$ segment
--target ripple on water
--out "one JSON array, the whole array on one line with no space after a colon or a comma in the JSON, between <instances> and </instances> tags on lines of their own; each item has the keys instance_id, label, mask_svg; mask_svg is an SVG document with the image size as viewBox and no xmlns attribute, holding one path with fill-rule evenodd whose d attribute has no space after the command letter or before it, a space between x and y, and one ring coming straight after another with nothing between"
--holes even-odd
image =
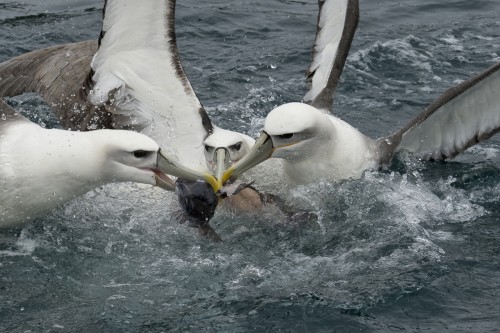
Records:
<instances>
[{"instance_id":1,"label":"ripple on water","mask_svg":"<svg viewBox=\"0 0 500 333\"><path fill-rule=\"evenodd\" d=\"M290 206L312 212L308 219L291 221L274 206L252 216L220 209L211 223L225 241L217 245L199 237L197 231L178 223L175 196L146 186L118 184L101 187L18 230L8 233L0 232L0 316L11 320L0 322L0 330L17 332L50 330L119 332L130 331L224 331L272 330L320 331L342 326L347 331L363 331L426 328L471 327L480 322L490 329L498 314L498 199L500 194L498 140L473 148L454 162L429 164L404 159L392 172L367 172L362 179L333 184L323 181L293 188L280 183L272 171L280 167L262 167L247 176L258 180L260 189L282 196ZM367 134L386 135L419 112L445 89L498 61L498 21L495 1L421 3L363 2L361 21L335 99L335 112ZM261 130L265 115L278 104L300 100L307 88L302 75L309 61L317 3L298 1L228 4L189 1L178 4L178 42L183 64L200 99L216 123L225 128L239 129L254 136ZM56 0L59 13L30 17L46 10L39 1L27 8L7 6L2 18L0 61L37 47L98 37L102 2L79 0L77 7ZM30 96L13 101L48 127L52 124L40 102ZM376 309L384 319L361 315ZM390 28L380 17L391 18ZM39 31L32 33L35 22Z\"/></svg>"}]
</instances>

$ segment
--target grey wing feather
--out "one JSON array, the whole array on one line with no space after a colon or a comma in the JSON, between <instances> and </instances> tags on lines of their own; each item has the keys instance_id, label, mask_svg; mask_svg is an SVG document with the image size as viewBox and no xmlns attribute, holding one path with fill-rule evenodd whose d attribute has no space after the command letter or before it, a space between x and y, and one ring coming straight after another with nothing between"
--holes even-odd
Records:
<instances>
[{"instance_id":1,"label":"grey wing feather","mask_svg":"<svg viewBox=\"0 0 500 333\"><path fill-rule=\"evenodd\" d=\"M97 49L97 41L85 41L80 43L65 44L38 50L10 59L0 64L0 97L14 96L29 92L38 93L52 109L63 127L78 130L86 130L92 124L93 128L109 127L109 117L103 108L98 108L90 104L85 98L92 87L90 62Z\"/></svg>"},{"instance_id":2,"label":"grey wing feather","mask_svg":"<svg viewBox=\"0 0 500 333\"><path fill-rule=\"evenodd\" d=\"M316 107L316 108L331 111L333 102L333 94L339 81L357 26L359 18L359 5L358 0L319 0L320 12L319 10L317 29L313 52L313 58L307 73L307 80L309 83L309 90L304 96L303 101Z\"/></svg>"},{"instance_id":3,"label":"grey wing feather","mask_svg":"<svg viewBox=\"0 0 500 333\"><path fill-rule=\"evenodd\" d=\"M500 130L500 63L497 63L478 75L446 91L423 112L403 128L385 140L391 143L395 152L404 149L421 154L423 159L430 160L436 160L452 158L474 144L489 138Z\"/></svg>"}]
</instances>

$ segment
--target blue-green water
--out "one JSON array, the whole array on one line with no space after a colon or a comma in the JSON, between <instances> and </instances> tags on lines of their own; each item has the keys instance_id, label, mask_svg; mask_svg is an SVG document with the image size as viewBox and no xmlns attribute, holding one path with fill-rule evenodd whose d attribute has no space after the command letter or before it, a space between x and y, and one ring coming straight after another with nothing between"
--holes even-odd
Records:
<instances>
[{"instance_id":1,"label":"blue-green water","mask_svg":"<svg viewBox=\"0 0 500 333\"><path fill-rule=\"evenodd\" d=\"M308 222L291 221L272 206L256 215L243 215L220 209L211 223L225 242L216 245L198 235L193 229L177 223L177 205L173 196L147 186L124 184L101 187L20 229L0 232L0 331L11 332L365 332L445 332L497 332L500 325L500 139L499 135L447 163L422 163L406 155L388 172L367 172L362 179L333 184L320 181L307 186L281 188L261 181L257 187L281 195L289 204L312 211L319 217ZM392 132L424 108L445 89L500 60L500 5L499 1L402 0L361 1L361 20L334 103L338 115L373 137ZM177 19L178 46L184 67L199 97L216 123L256 136L268 111L284 102L300 100L306 90L303 74L308 65L317 12L317 1L280 1L258 0L210 1L178 0ZM100 29L101 1L30 0L21 2L0 0L0 61L27 51L55 44L96 38ZM45 114L47 109L34 95L17 98L18 106L28 112Z\"/></svg>"}]
</instances>

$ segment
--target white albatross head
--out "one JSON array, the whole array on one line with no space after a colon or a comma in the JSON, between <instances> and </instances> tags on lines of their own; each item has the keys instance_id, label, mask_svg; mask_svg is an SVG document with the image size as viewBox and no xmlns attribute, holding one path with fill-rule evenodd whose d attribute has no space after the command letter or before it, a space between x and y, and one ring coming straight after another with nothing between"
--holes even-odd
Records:
<instances>
[{"instance_id":1,"label":"white albatross head","mask_svg":"<svg viewBox=\"0 0 500 333\"><path fill-rule=\"evenodd\" d=\"M295 162L309 158L311 153L317 151L326 138L330 137L331 133L330 127L325 125L326 115L314 107L307 104L294 102L282 105L272 110L268 115L265 120L264 132L269 136L272 143L272 152L270 157L277 158L283 158L290 162Z\"/></svg>"},{"instance_id":2,"label":"white albatross head","mask_svg":"<svg viewBox=\"0 0 500 333\"><path fill-rule=\"evenodd\" d=\"M116 182L129 181L155 185L168 190L175 191L175 183L168 175L174 176L193 181L202 179L214 186L215 180L210 174L193 170L182 165L162 151L157 143L153 140L145 135L136 132L119 130L101 130L88 133L94 137L93 153L98 157L100 151L102 155L102 163L96 165L101 169L94 172L102 174L104 182Z\"/></svg>"},{"instance_id":3,"label":"white albatross head","mask_svg":"<svg viewBox=\"0 0 500 333\"><path fill-rule=\"evenodd\" d=\"M226 170L221 179L223 183L231 177L237 177L249 169L270 158L281 158L293 163L310 158L311 154L318 152L318 147L322 147L322 143L330 138L332 134L326 115L314 107L307 104L294 102L281 105L271 111L266 118L263 132L247 155L243 157L240 161Z\"/></svg>"},{"instance_id":4,"label":"white albatross head","mask_svg":"<svg viewBox=\"0 0 500 333\"><path fill-rule=\"evenodd\" d=\"M204 149L205 157L208 169L214 173L216 179L221 179L224 171L238 162L248 153L256 141L248 136L241 133L226 130L219 128L215 128L213 133L204 140ZM223 185L219 184L219 188Z\"/></svg>"},{"instance_id":5,"label":"white albatross head","mask_svg":"<svg viewBox=\"0 0 500 333\"><path fill-rule=\"evenodd\" d=\"M100 162L95 164L96 170L94 172L102 175L104 182L115 182L130 181L154 185L158 184L162 187L170 188L175 186L172 180L158 169L158 159L160 156L160 148L157 143L148 137L138 133L118 130L106 131L97 131L90 133L93 140L92 151L86 153Z\"/></svg>"}]
</instances>

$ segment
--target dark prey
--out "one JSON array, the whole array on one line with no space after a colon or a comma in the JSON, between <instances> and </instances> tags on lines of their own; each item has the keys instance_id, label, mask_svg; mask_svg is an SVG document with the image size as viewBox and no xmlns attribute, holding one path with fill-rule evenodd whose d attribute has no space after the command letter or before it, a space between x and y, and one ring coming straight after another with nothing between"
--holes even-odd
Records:
<instances>
[{"instance_id":1,"label":"dark prey","mask_svg":"<svg viewBox=\"0 0 500 333\"><path fill-rule=\"evenodd\" d=\"M176 184L176 192L178 196L178 199L183 212L183 217L189 222L189 226L198 228L200 234L209 238L214 241L221 241L221 239L209 224L210 219L214 216L219 199L210 184L204 181L189 181L182 179L177 179Z\"/></svg>"}]
</instances>

